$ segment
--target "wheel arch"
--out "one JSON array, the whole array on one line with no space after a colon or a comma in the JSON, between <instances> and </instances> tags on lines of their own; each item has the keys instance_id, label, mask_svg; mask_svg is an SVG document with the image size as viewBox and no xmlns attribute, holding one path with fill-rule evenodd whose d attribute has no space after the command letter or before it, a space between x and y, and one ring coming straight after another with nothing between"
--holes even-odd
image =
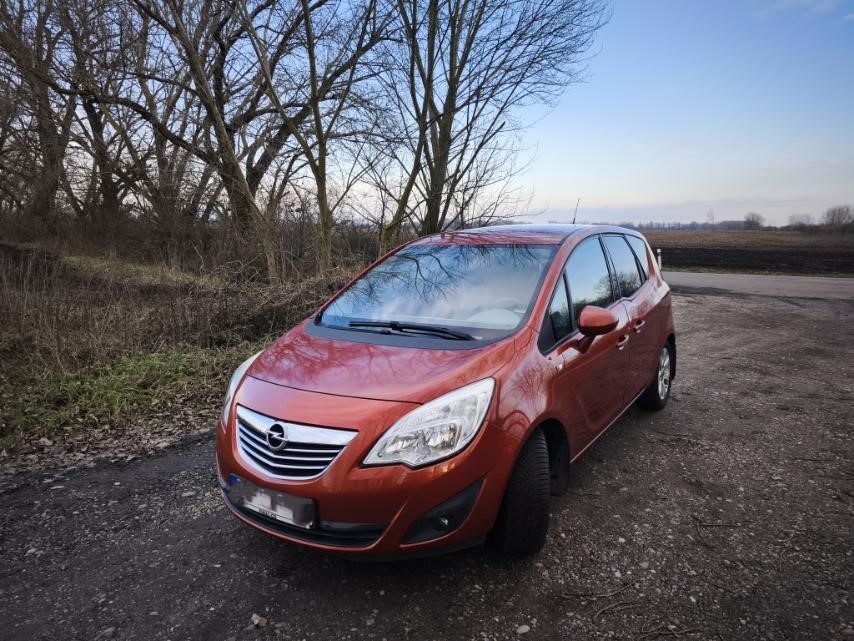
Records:
<instances>
[{"instance_id":1,"label":"wheel arch","mask_svg":"<svg viewBox=\"0 0 854 641\"><path fill-rule=\"evenodd\" d=\"M540 429L545 437L549 456L550 478L550 487L552 495L563 495L567 489L569 478L569 467L572 451L572 446L564 425L558 420L554 418L548 418L538 423L531 431L532 434L535 429Z\"/></svg>"},{"instance_id":2,"label":"wheel arch","mask_svg":"<svg viewBox=\"0 0 854 641\"><path fill-rule=\"evenodd\" d=\"M672 355L670 369L671 370L670 375L671 380L675 379L676 375L676 363L677 355L676 340L675 335L672 331L667 337L667 343L669 343L671 347L671 353Z\"/></svg>"}]
</instances>

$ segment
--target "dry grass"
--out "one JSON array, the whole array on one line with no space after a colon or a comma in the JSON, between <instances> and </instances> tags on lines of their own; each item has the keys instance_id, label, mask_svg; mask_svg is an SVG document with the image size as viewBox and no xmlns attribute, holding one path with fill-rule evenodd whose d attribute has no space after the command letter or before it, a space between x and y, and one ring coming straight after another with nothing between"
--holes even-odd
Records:
<instances>
[{"instance_id":1,"label":"dry grass","mask_svg":"<svg viewBox=\"0 0 854 641\"><path fill-rule=\"evenodd\" d=\"M64 430L90 427L122 418L157 399L179 396L187 403L210 400L211 386L222 387L234 366L247 355L308 316L354 273L344 267L322 275L305 275L274 289L254 282L242 283L240 275L221 272L203 277L174 271L164 267L77 256L57 256L29 247L0 245L0 391L0 449L17 447L21 443Z\"/></svg>"},{"instance_id":2,"label":"dry grass","mask_svg":"<svg viewBox=\"0 0 854 641\"><path fill-rule=\"evenodd\" d=\"M222 279L216 274L199 275L189 272L174 269L166 265L139 263L121 259L87 255L61 255L57 257L60 262L82 274L98 279L108 279L116 283L124 283L134 285L163 285L192 286L212 288L222 286Z\"/></svg>"}]
</instances>

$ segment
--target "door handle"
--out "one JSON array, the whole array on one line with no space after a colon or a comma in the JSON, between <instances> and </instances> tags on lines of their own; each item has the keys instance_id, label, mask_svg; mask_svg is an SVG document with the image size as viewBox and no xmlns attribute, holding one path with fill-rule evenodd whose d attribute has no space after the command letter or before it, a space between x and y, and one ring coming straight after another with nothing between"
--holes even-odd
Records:
<instances>
[{"instance_id":1,"label":"door handle","mask_svg":"<svg viewBox=\"0 0 854 641\"><path fill-rule=\"evenodd\" d=\"M635 333L640 333L645 325L646 321L641 319L636 321L633 328Z\"/></svg>"},{"instance_id":2,"label":"door handle","mask_svg":"<svg viewBox=\"0 0 854 641\"><path fill-rule=\"evenodd\" d=\"M620 336L616 344L617 350L621 350L625 348L629 341L630 337L627 333L624 335Z\"/></svg>"}]
</instances>

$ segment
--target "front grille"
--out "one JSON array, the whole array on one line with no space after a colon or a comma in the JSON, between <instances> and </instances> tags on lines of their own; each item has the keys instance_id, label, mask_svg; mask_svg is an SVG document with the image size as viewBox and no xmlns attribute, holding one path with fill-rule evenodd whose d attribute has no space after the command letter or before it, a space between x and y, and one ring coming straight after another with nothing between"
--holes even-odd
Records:
<instances>
[{"instance_id":1,"label":"front grille","mask_svg":"<svg viewBox=\"0 0 854 641\"><path fill-rule=\"evenodd\" d=\"M357 433L352 431L293 424L266 416L238 405L237 412L237 440L240 452L244 459L271 476L288 479L309 479L321 475ZM287 443L282 449L274 450L267 442L267 432L275 424L287 432Z\"/></svg>"},{"instance_id":2,"label":"front grille","mask_svg":"<svg viewBox=\"0 0 854 641\"><path fill-rule=\"evenodd\" d=\"M238 425L238 436L241 452L254 463L272 475L290 477L311 477L322 473L335 457L339 454L343 447L290 442L283 450L276 452L270 449L264 438L251 428L241 422Z\"/></svg>"}]
</instances>

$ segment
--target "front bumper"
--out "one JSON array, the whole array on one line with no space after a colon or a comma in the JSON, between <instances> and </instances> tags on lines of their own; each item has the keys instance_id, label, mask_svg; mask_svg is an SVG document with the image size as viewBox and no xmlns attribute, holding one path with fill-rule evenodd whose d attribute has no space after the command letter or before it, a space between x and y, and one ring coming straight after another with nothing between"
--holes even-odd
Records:
<instances>
[{"instance_id":1,"label":"front bumper","mask_svg":"<svg viewBox=\"0 0 854 641\"><path fill-rule=\"evenodd\" d=\"M242 521L277 538L292 541L312 547L345 553L352 552L367 552L371 548L370 554L384 558L408 557L431 553L434 548L439 552L465 548L480 543L486 535L468 540L458 537L448 538L469 516L482 488L482 481L477 482L457 495L418 518L408 530L404 540L405 545L387 552L380 549L372 549L387 529L387 524L350 523L318 521L309 528L291 525L248 509L232 499L229 490L228 480L220 479L223 500L230 511ZM438 546L420 546L412 544L442 539Z\"/></svg>"},{"instance_id":2,"label":"front bumper","mask_svg":"<svg viewBox=\"0 0 854 641\"><path fill-rule=\"evenodd\" d=\"M358 434L321 475L309 480L286 480L269 476L245 459L237 444L234 424L227 428L220 422L217 431L217 470L226 505L237 518L275 537L304 546L333 552L382 558L425 554L463 547L481 540L494 524L518 445L489 415L477 436L464 451L451 458L420 469L411 469L403 465L365 467L360 464L378 436L378 431L363 423ZM287 524L248 510L229 498L229 487L236 477L258 486L315 500L317 517L312 527L304 528ZM386 426L407 412L412 406L360 399L357 404L379 404L373 419ZM370 416L369 412L357 407L352 416ZM263 413L271 408L254 408ZM329 410L328 396L324 408Z\"/></svg>"}]
</instances>

